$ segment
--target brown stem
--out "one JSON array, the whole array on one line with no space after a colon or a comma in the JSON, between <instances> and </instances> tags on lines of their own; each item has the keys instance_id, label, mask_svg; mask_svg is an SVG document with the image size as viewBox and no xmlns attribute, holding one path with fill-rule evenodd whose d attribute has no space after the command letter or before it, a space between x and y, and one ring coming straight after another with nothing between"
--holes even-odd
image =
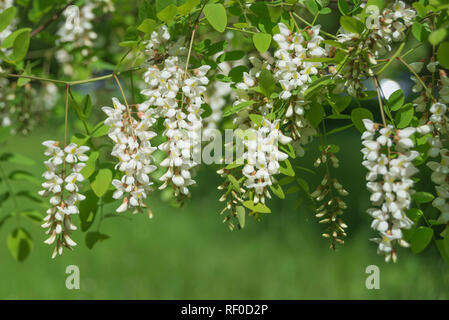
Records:
<instances>
[{"instance_id":1,"label":"brown stem","mask_svg":"<svg viewBox=\"0 0 449 320\"><path fill-rule=\"evenodd\" d=\"M50 25L59 18L60 15L71 5L77 1L75 0L73 0L68 3L60 10L57 12L48 20L43 24L39 26L34 30L30 33L30 38L31 38L48 27Z\"/></svg>"}]
</instances>

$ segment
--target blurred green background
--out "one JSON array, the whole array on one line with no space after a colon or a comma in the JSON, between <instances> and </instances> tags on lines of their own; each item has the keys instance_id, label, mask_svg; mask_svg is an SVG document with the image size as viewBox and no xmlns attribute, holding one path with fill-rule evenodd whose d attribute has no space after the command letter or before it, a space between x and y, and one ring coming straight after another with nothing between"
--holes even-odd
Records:
<instances>
[{"instance_id":1,"label":"blurred green background","mask_svg":"<svg viewBox=\"0 0 449 320\"><path fill-rule=\"evenodd\" d=\"M63 256L51 261L51 248L43 243L46 235L38 225L22 220L24 225L30 232L35 244L30 256L25 262L19 263L12 258L6 247L6 240L16 221L9 219L0 229L0 299L7 299L279 299L449 299L449 269L433 246L416 257L407 249L400 250L398 264L386 263L376 253L376 245L368 240L376 234L369 227L370 219L366 212L368 195L364 185L364 170L361 166L359 133L354 130L331 136L329 142L341 144L339 178L349 191L348 208L345 214L349 227L346 243L336 252L330 251L326 240L320 237L323 226L317 224L317 219L304 206L294 209L295 195L290 196L283 202L274 199L271 203L273 213L265 216L260 223L248 216L246 226L242 231L229 231L219 215L222 206L217 200L220 194L215 188L220 182L212 167L202 169L198 176L199 186L193 188L193 197L182 209L174 209L154 195L148 202L155 216L151 221L145 214L105 219L100 230L112 237L89 250L84 243L84 234L77 230L72 236L80 245L72 252L64 252ZM40 143L46 139L62 137L59 126L47 123L44 130L36 130L34 134L24 137L17 136L7 142L6 150L21 153L34 159L37 164L29 170L39 176L43 170L43 148ZM81 290L68 290L65 286L67 265L76 265L80 267ZM365 289L366 267L373 264L380 267L380 290ZM313 188L321 177L305 173L304 177ZM309 167L313 157L304 157L298 162ZM15 188L27 187L26 183L15 182ZM0 214L0 219L9 208L7 203ZM109 206L104 213L113 213L114 209ZM27 185L34 192L38 190L37 186ZM18 166L7 165L7 171ZM317 150L314 145L309 150Z\"/></svg>"}]
</instances>

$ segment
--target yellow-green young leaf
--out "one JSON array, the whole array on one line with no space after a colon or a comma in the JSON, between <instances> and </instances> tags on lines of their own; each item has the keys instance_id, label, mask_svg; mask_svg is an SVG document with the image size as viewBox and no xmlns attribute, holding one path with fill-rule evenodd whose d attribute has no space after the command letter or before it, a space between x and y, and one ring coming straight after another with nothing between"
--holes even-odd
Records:
<instances>
[{"instance_id":1,"label":"yellow-green young leaf","mask_svg":"<svg viewBox=\"0 0 449 320\"><path fill-rule=\"evenodd\" d=\"M449 69L449 42L444 42L440 44L438 49L437 52L437 60L438 60L440 65L447 69Z\"/></svg>"},{"instance_id":2,"label":"yellow-green young leaf","mask_svg":"<svg viewBox=\"0 0 449 320\"><path fill-rule=\"evenodd\" d=\"M271 72L267 69L263 69L260 73L259 78L259 86L262 91L266 97L270 97L271 93L273 93L275 89L275 86L276 82Z\"/></svg>"},{"instance_id":3,"label":"yellow-green young leaf","mask_svg":"<svg viewBox=\"0 0 449 320\"><path fill-rule=\"evenodd\" d=\"M237 206L236 209L237 216L240 227L243 228L245 227L245 216L246 212L244 207L240 206Z\"/></svg>"},{"instance_id":4,"label":"yellow-green young leaf","mask_svg":"<svg viewBox=\"0 0 449 320\"><path fill-rule=\"evenodd\" d=\"M18 181L26 181L30 182L34 184L40 185L41 184L39 180L32 174L29 172L22 170L16 170L12 172L11 172L9 176L10 181L11 180Z\"/></svg>"},{"instance_id":5,"label":"yellow-green young leaf","mask_svg":"<svg viewBox=\"0 0 449 320\"><path fill-rule=\"evenodd\" d=\"M10 233L8 237L7 244L8 249L13 257L18 261L22 262L27 258L31 251L33 247L33 243L30 234L24 229L19 227L14 230Z\"/></svg>"},{"instance_id":6,"label":"yellow-green young leaf","mask_svg":"<svg viewBox=\"0 0 449 320\"><path fill-rule=\"evenodd\" d=\"M97 197L101 197L105 194L109 187L111 183L113 175L112 174L111 170L107 169L100 169L94 179L90 184L92 189L97 196Z\"/></svg>"},{"instance_id":7,"label":"yellow-green young leaf","mask_svg":"<svg viewBox=\"0 0 449 320\"><path fill-rule=\"evenodd\" d=\"M15 38L13 46L13 52L14 60L16 61L20 61L24 59L25 58L28 51L30 39L30 31L26 31L21 33Z\"/></svg>"},{"instance_id":8,"label":"yellow-green young leaf","mask_svg":"<svg viewBox=\"0 0 449 320\"><path fill-rule=\"evenodd\" d=\"M257 50L261 53L263 53L267 51L270 45L271 41L271 35L266 33L257 33L253 35L252 39L255 46Z\"/></svg>"},{"instance_id":9,"label":"yellow-green young leaf","mask_svg":"<svg viewBox=\"0 0 449 320\"><path fill-rule=\"evenodd\" d=\"M271 191L278 197L281 199L284 199L285 197L285 195L281 186L282 185L276 184L270 186Z\"/></svg>"},{"instance_id":10,"label":"yellow-green young leaf","mask_svg":"<svg viewBox=\"0 0 449 320\"><path fill-rule=\"evenodd\" d=\"M92 249L94 245L98 242L100 242L110 238L108 235L100 233L101 232L88 232L86 235L86 246L90 249Z\"/></svg>"},{"instance_id":11,"label":"yellow-green young leaf","mask_svg":"<svg viewBox=\"0 0 449 320\"><path fill-rule=\"evenodd\" d=\"M305 0L304 4L305 4L306 7L312 15L316 15L319 11L318 5L317 4L315 0Z\"/></svg>"},{"instance_id":12,"label":"yellow-green young leaf","mask_svg":"<svg viewBox=\"0 0 449 320\"><path fill-rule=\"evenodd\" d=\"M338 8L342 15L347 15L349 14L351 10L349 6L349 5L346 0L338 0L337 4Z\"/></svg>"},{"instance_id":13,"label":"yellow-green young leaf","mask_svg":"<svg viewBox=\"0 0 449 320\"><path fill-rule=\"evenodd\" d=\"M239 191L240 189L240 187L239 183L234 176L230 175L227 176L227 177L230 182L231 182L234 187L235 190Z\"/></svg>"},{"instance_id":14,"label":"yellow-green young leaf","mask_svg":"<svg viewBox=\"0 0 449 320\"><path fill-rule=\"evenodd\" d=\"M185 3L177 8L179 14L184 15L188 14L188 13L202 1L199 0L187 0Z\"/></svg>"},{"instance_id":15,"label":"yellow-green young leaf","mask_svg":"<svg viewBox=\"0 0 449 320\"><path fill-rule=\"evenodd\" d=\"M157 23L152 19L145 19L139 26L137 29L142 32L146 33L147 34L151 34L152 32L156 27Z\"/></svg>"},{"instance_id":16,"label":"yellow-green young leaf","mask_svg":"<svg viewBox=\"0 0 449 320\"><path fill-rule=\"evenodd\" d=\"M216 4L207 4L204 8L204 14L206 18L212 27L219 32L223 32L226 29L227 21L226 9L225 8L222 4L218 3Z\"/></svg>"},{"instance_id":17,"label":"yellow-green young leaf","mask_svg":"<svg viewBox=\"0 0 449 320\"><path fill-rule=\"evenodd\" d=\"M161 11L158 14L157 12L157 16L161 21L165 22L168 22L172 20L176 15L178 12L178 10L176 6L172 4L170 4L170 5L166 7Z\"/></svg>"},{"instance_id":18,"label":"yellow-green young leaf","mask_svg":"<svg viewBox=\"0 0 449 320\"><path fill-rule=\"evenodd\" d=\"M366 129L363 123L363 119L368 119L372 120L373 116L371 112L367 109L363 108L355 108L351 113L351 119L356 127L360 132L364 132Z\"/></svg>"},{"instance_id":19,"label":"yellow-green young leaf","mask_svg":"<svg viewBox=\"0 0 449 320\"><path fill-rule=\"evenodd\" d=\"M0 32L2 32L11 22L14 18L16 14L17 10L15 7L9 7L0 13Z\"/></svg>"},{"instance_id":20,"label":"yellow-green young leaf","mask_svg":"<svg viewBox=\"0 0 449 320\"><path fill-rule=\"evenodd\" d=\"M430 34L428 38L429 42L433 45L437 45L438 44L446 38L447 32L445 28L441 28L434 31Z\"/></svg>"},{"instance_id":21,"label":"yellow-green young leaf","mask_svg":"<svg viewBox=\"0 0 449 320\"><path fill-rule=\"evenodd\" d=\"M422 226L417 228L415 232L414 232L410 242L411 244L411 248L412 252L416 254L424 250L428 245L432 239L433 234L433 230L431 228Z\"/></svg>"},{"instance_id":22,"label":"yellow-green young leaf","mask_svg":"<svg viewBox=\"0 0 449 320\"><path fill-rule=\"evenodd\" d=\"M280 172L281 173L288 176L295 176L295 173L293 168L289 160L287 159L282 162L281 161ZM282 164L282 163L286 165L284 167Z\"/></svg>"},{"instance_id":23,"label":"yellow-green young leaf","mask_svg":"<svg viewBox=\"0 0 449 320\"><path fill-rule=\"evenodd\" d=\"M361 34L365 28L364 24L360 21L352 17L348 16L341 16L340 19L340 24L345 30L349 32Z\"/></svg>"},{"instance_id":24,"label":"yellow-green young leaf","mask_svg":"<svg viewBox=\"0 0 449 320\"><path fill-rule=\"evenodd\" d=\"M225 117L229 116L233 114L250 106L256 102L251 100L249 101L245 101L236 105L237 106L232 106L232 107L228 109L223 112L223 117Z\"/></svg>"},{"instance_id":25,"label":"yellow-green young leaf","mask_svg":"<svg viewBox=\"0 0 449 320\"><path fill-rule=\"evenodd\" d=\"M271 213L271 211L268 207L261 203L253 204L255 203L251 200L246 200L248 201L243 202L243 205L249 209L253 212L264 213Z\"/></svg>"},{"instance_id":26,"label":"yellow-green young leaf","mask_svg":"<svg viewBox=\"0 0 449 320\"><path fill-rule=\"evenodd\" d=\"M423 18L427 13L427 10L425 6L421 3L417 1L413 3L413 7L414 7L419 17Z\"/></svg>"}]
</instances>

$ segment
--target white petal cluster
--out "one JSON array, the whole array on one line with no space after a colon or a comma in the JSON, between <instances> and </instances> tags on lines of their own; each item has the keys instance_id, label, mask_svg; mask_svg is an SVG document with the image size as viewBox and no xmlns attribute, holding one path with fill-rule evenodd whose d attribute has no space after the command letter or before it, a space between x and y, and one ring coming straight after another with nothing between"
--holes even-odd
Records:
<instances>
[{"instance_id":1,"label":"white petal cluster","mask_svg":"<svg viewBox=\"0 0 449 320\"><path fill-rule=\"evenodd\" d=\"M290 103L285 115L287 118L292 120L292 136L294 140L295 150L296 154L302 157L305 152L302 146L307 144L311 141L313 136L317 134L316 130L305 117L305 112L310 108L309 101L302 99L297 99L294 103Z\"/></svg>"},{"instance_id":2,"label":"white petal cluster","mask_svg":"<svg viewBox=\"0 0 449 320\"><path fill-rule=\"evenodd\" d=\"M92 23L96 16L92 11L99 5L93 1L87 1L80 9L76 6L70 6L62 13L66 19L65 23L60 28L57 33L60 38L60 43L70 43L76 48L84 48L81 53L85 56L89 53L86 47L92 47L98 36L93 30L93 26Z\"/></svg>"},{"instance_id":3,"label":"white petal cluster","mask_svg":"<svg viewBox=\"0 0 449 320\"><path fill-rule=\"evenodd\" d=\"M252 65L251 69L247 72L243 72L243 81L239 83L236 83L236 89L237 99L234 101L233 106L236 106L240 104L251 100L250 93L250 89L256 87L260 74L263 69L271 70L272 66L265 61L263 61L252 55L249 59ZM238 112L233 120L234 125L241 129L246 129L251 127L250 121L248 116L252 111L252 107L246 108ZM257 112L264 116L270 113L272 107L272 103L265 103L260 107L258 108Z\"/></svg>"},{"instance_id":4,"label":"white petal cluster","mask_svg":"<svg viewBox=\"0 0 449 320\"><path fill-rule=\"evenodd\" d=\"M173 186L175 196L182 195L186 196L190 194L188 187L196 182L192 178L192 169L198 165L200 161L197 157L201 147L201 139L202 121L201 114L204 110L200 107L204 102L203 94L209 81L206 74L210 68L209 66L203 66L193 71L193 75L188 77L182 82L182 91L185 102L184 109L179 106L177 101L172 106L167 105L159 109L160 113L159 116L164 118L164 123L165 129L163 133L167 140L160 145L159 149L167 153L167 157L159 164L163 167L167 167L167 171L162 175L160 179L163 183L159 189L165 189L169 184Z\"/></svg>"},{"instance_id":5,"label":"white petal cluster","mask_svg":"<svg viewBox=\"0 0 449 320\"><path fill-rule=\"evenodd\" d=\"M243 157L245 165L241 171L246 178L244 185L246 188L254 192L253 200L256 205L258 202L265 203L265 197L272 198L268 189L276 180L274 176L280 172L280 166L279 161L283 161L289 158L287 154L279 150L278 143L285 144L290 143L292 139L284 135L280 130L280 119L271 122L264 118L257 131L252 130L249 139L244 139L245 150Z\"/></svg>"},{"instance_id":6,"label":"white petal cluster","mask_svg":"<svg viewBox=\"0 0 449 320\"><path fill-rule=\"evenodd\" d=\"M59 147L59 143L55 141L50 140L42 143L47 148L44 154L50 158L44 162L47 170L42 176L47 180L41 185L44 189L38 194L45 197L50 197L49 201L52 206L46 211L47 215L44 219L43 228L47 228L46 234L51 236L43 242L50 245L56 243L52 256L53 259L57 254L61 255L64 246L70 249L77 245L70 237L71 232L77 229L71 220L71 215L75 214L79 214L78 203L86 198L79 191L79 183L84 180L81 170L85 167L85 163L88 159L88 156L84 154L90 149L86 146L78 146L74 143L69 144L63 149Z\"/></svg>"},{"instance_id":7,"label":"white petal cluster","mask_svg":"<svg viewBox=\"0 0 449 320\"><path fill-rule=\"evenodd\" d=\"M367 18L366 16L365 24L370 33L362 38L362 35L341 30L338 36L338 41L347 46L351 53L358 52L355 57L347 62L343 70L343 75L346 80L345 84L349 93L354 96L361 90L365 88L362 82L365 78L375 75L371 67L377 64L376 58L391 51L393 42L404 40L407 28L411 26L416 15L416 11L413 8L407 7L403 1L395 1L381 12L377 6L371 5L366 8Z\"/></svg>"},{"instance_id":8,"label":"white petal cluster","mask_svg":"<svg viewBox=\"0 0 449 320\"><path fill-rule=\"evenodd\" d=\"M311 28L307 33L307 40L302 33L292 33L284 23L278 23L280 33L273 36L273 40L276 41L280 48L274 54L276 61L275 63L276 71L274 75L279 82L283 90L280 94L280 98L286 100L290 98L293 91L299 88L301 94L307 89L307 85L312 81L311 76L318 74L318 69L323 65L319 62L314 62L304 61L308 58L317 58L326 56L326 51L321 45L322 38L319 34L320 26L318 25Z\"/></svg>"},{"instance_id":9,"label":"white petal cluster","mask_svg":"<svg viewBox=\"0 0 449 320\"><path fill-rule=\"evenodd\" d=\"M167 52L162 69L156 65L149 66L144 75L144 80L148 87L140 92L148 98L144 104L156 107L156 113L158 117L162 118L165 129L162 135L167 139L157 147L168 155L159 165L168 169L160 178L163 183L159 189L164 189L169 185L173 187L175 196L186 196L190 193L188 187L196 182L192 178L192 169L198 165L200 160L196 156L201 146L201 132L203 125L201 114L204 110L200 107L204 103L204 94L209 81L206 75L211 66L204 65L185 74L185 65L181 59L182 54L185 53L185 48L181 45L182 41L177 41ZM146 48L148 54L152 60L157 60L160 54L159 46L170 39L170 35L166 26L162 26L158 31L153 32Z\"/></svg>"},{"instance_id":10,"label":"white petal cluster","mask_svg":"<svg viewBox=\"0 0 449 320\"><path fill-rule=\"evenodd\" d=\"M367 188L371 193L370 200L373 206L367 212L374 218L371 227L380 233L380 237L372 240L378 243L378 253L385 255L386 261L397 259L395 245L397 243L402 246L409 246L403 239L402 229L410 229L414 223L407 217L406 211L410 206L414 183L411 178L418 171L412 162L420 153L411 149L414 145L410 137L414 134L415 128L407 128L395 131L391 125L382 128L368 119L363 120L366 130L362 136L363 151L363 164L368 170L366 178L367 182ZM386 152L386 148L394 148L397 156L392 158L390 152Z\"/></svg>"},{"instance_id":11,"label":"white petal cluster","mask_svg":"<svg viewBox=\"0 0 449 320\"><path fill-rule=\"evenodd\" d=\"M138 120L131 116L126 107L113 97L113 108L109 107L103 107L102 110L108 116L104 123L110 127L108 134L114 145L111 155L119 159L115 168L124 174L120 180L115 178L112 182L116 190L113 195L114 199L123 199L122 204L115 210L118 212L123 212L129 209L136 209L135 212L142 208L146 207L145 201L148 194L152 189L153 182L150 179L150 174L157 168L153 163L152 153L157 149L151 145L151 139L155 137L156 133L150 130L156 121L154 114L154 109L149 108L148 104L141 104L138 108Z\"/></svg>"}]
</instances>

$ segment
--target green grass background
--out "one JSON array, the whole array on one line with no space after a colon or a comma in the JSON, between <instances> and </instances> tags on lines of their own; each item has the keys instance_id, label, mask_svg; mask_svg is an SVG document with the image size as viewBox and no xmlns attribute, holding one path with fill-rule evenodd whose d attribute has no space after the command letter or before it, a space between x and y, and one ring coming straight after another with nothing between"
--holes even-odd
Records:
<instances>
[{"instance_id":1,"label":"green grass background","mask_svg":"<svg viewBox=\"0 0 449 320\"><path fill-rule=\"evenodd\" d=\"M368 240L376 234L369 228L370 220L366 213L368 195L364 186L364 170L360 167L359 134L355 131L347 131L332 138L330 142L338 142L342 147L340 156L341 164L338 177L350 192L345 218L350 226L345 244L337 252L329 251L327 240L320 238L323 225L318 225L315 217L303 207L294 210L295 194L283 202L274 199L271 203L274 212L258 222L248 216L245 230L231 232L221 223L219 193L216 188L220 181L212 168L203 169L198 176L199 186L193 189L193 197L182 209L174 209L154 195L148 202L155 215L151 221L146 215L125 215L130 218L111 218L103 221L101 231L112 237L89 250L84 243L84 234L77 230L72 237L80 244L73 252L64 252L63 256L51 261L51 248L43 243L46 235L37 224L21 220L34 239L34 247L29 258L23 263L16 262L7 250L6 241L9 233L15 226L15 219L9 219L0 229L0 299L246 299L449 299L449 269L434 247L429 247L421 255L414 255L407 249L400 250L398 264L386 263L376 253L376 245ZM4 169L27 169L39 176L43 170L43 147L39 144L44 140L61 136L58 125L48 130L37 130L30 136L12 138L2 150L19 152L34 159L37 164L31 168L19 168L8 163ZM80 267L81 290L69 290L65 288L66 267L73 264ZM369 290L365 288L366 267L373 264L380 267L380 290ZM18 189L27 188L35 192L39 187L17 181L13 187ZM0 218L12 209L9 201L0 208ZM315 186L319 177L303 174L311 186ZM307 157L298 162L309 168L313 158ZM34 203L23 203L23 208L33 208ZM113 213L113 206L107 206L105 213Z\"/></svg>"}]
</instances>

